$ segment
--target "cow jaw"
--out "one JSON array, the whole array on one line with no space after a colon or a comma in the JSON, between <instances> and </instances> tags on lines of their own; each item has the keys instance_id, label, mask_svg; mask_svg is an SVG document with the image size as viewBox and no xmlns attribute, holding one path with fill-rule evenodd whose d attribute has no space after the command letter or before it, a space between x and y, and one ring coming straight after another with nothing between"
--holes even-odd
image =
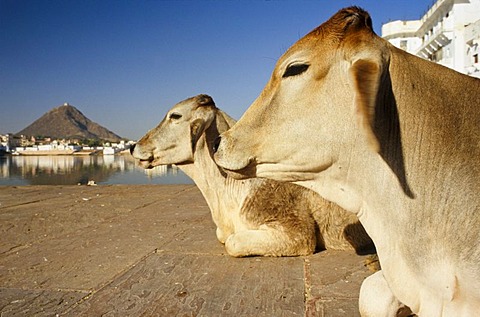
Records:
<instances>
[{"instance_id":1,"label":"cow jaw","mask_svg":"<svg viewBox=\"0 0 480 317\"><path fill-rule=\"evenodd\" d=\"M276 163L278 164L258 164L256 167L256 173L257 177L272 179L279 181L290 182L297 182L310 181L315 179L318 172L318 168L309 166L302 166L286 164ZM326 170L325 169L332 165L328 164L319 168L322 170Z\"/></svg>"},{"instance_id":2,"label":"cow jaw","mask_svg":"<svg viewBox=\"0 0 480 317\"><path fill-rule=\"evenodd\" d=\"M236 141L237 139L229 134L230 130L223 134L217 151L214 155L215 162L231 177L237 179L253 178L256 177L267 178L279 181L285 181L292 182L313 180L318 173L329 168L333 164L333 160L323 160L323 159L304 161L299 165L297 161L299 158L295 155L283 155L279 152L269 158L255 155L257 148L261 153L262 146L257 144L257 146L241 148L241 143ZM319 164L320 161L325 161L325 164Z\"/></svg>"},{"instance_id":3,"label":"cow jaw","mask_svg":"<svg viewBox=\"0 0 480 317\"><path fill-rule=\"evenodd\" d=\"M132 154L132 155L136 160L139 166L146 169L150 169L161 165L182 164L193 163L193 154L189 143L187 142L171 145L159 143L149 144L143 144L139 142L136 146Z\"/></svg>"}]
</instances>

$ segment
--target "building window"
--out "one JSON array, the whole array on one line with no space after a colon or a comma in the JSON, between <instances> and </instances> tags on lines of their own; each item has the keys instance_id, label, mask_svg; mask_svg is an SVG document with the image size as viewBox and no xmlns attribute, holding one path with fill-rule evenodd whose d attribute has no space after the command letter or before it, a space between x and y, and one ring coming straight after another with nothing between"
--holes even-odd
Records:
<instances>
[{"instance_id":1,"label":"building window","mask_svg":"<svg viewBox=\"0 0 480 317\"><path fill-rule=\"evenodd\" d=\"M475 64L479 63L479 58L478 54L474 54L473 57L473 63Z\"/></svg>"},{"instance_id":2,"label":"building window","mask_svg":"<svg viewBox=\"0 0 480 317\"><path fill-rule=\"evenodd\" d=\"M401 49L406 51L407 50L408 42L407 40L401 40L400 43L400 47Z\"/></svg>"},{"instance_id":3,"label":"building window","mask_svg":"<svg viewBox=\"0 0 480 317\"><path fill-rule=\"evenodd\" d=\"M446 48L444 49L445 51L445 58L450 58L451 57L450 48Z\"/></svg>"}]
</instances>

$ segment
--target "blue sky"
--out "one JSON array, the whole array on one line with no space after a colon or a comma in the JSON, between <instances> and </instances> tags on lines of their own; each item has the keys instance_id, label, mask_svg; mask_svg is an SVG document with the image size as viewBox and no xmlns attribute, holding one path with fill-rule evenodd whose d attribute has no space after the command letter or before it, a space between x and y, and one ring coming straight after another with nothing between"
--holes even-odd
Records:
<instances>
[{"instance_id":1,"label":"blue sky","mask_svg":"<svg viewBox=\"0 0 480 317\"><path fill-rule=\"evenodd\" d=\"M432 4L432 0L308 1L175 1L5 0L0 1L0 133L18 132L52 108L67 102L75 106L89 118L123 137L137 139L160 122L167 110L177 102L200 93L210 94L221 108L237 120L262 90L268 79L277 59L297 40L327 19L342 7L358 5L370 12L376 33L381 34L381 25L387 21L419 19Z\"/></svg>"}]
</instances>

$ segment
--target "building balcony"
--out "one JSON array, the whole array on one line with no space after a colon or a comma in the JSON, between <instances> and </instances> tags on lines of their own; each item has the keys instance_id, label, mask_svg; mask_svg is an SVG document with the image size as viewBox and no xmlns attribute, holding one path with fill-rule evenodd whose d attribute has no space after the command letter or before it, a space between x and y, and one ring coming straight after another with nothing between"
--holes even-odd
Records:
<instances>
[{"instance_id":1,"label":"building balcony","mask_svg":"<svg viewBox=\"0 0 480 317\"><path fill-rule=\"evenodd\" d=\"M421 23L419 20L407 21L398 20L396 21L392 21L382 25L382 37L388 40L395 38L402 38L415 37L417 31L421 25Z\"/></svg>"}]
</instances>

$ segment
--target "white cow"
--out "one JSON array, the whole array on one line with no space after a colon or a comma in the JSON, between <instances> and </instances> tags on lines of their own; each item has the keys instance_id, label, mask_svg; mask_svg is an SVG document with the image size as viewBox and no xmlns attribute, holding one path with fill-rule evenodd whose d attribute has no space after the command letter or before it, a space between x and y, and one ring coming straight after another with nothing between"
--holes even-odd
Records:
<instances>
[{"instance_id":1,"label":"white cow","mask_svg":"<svg viewBox=\"0 0 480 317\"><path fill-rule=\"evenodd\" d=\"M369 14L357 6L342 10L296 43L279 59L270 80L263 91L233 128L223 134L215 158L217 163L237 177L263 177L283 181L296 182L313 189L325 198L356 214L376 245L382 271L367 279L362 288L361 305L363 315L391 315L398 299L420 316L476 316L480 314L480 107L480 81L409 54L395 47L374 33ZM382 314L375 305L380 302L385 306Z\"/></svg>"},{"instance_id":2,"label":"white cow","mask_svg":"<svg viewBox=\"0 0 480 317\"><path fill-rule=\"evenodd\" d=\"M321 198L314 192L297 185L261 179L235 180L220 170L213 160L213 143L220 133L225 131L236 122L216 107L211 97L204 95L199 95L176 104L157 127L148 132L131 151L133 155L143 167L148 168L159 165L175 164L195 181L205 198L211 211L213 220L217 226L217 238L224 244L229 255L236 256L263 255L268 256L291 256L312 254L316 249L355 249L359 252L371 251L373 245L356 216Z\"/></svg>"}]
</instances>

